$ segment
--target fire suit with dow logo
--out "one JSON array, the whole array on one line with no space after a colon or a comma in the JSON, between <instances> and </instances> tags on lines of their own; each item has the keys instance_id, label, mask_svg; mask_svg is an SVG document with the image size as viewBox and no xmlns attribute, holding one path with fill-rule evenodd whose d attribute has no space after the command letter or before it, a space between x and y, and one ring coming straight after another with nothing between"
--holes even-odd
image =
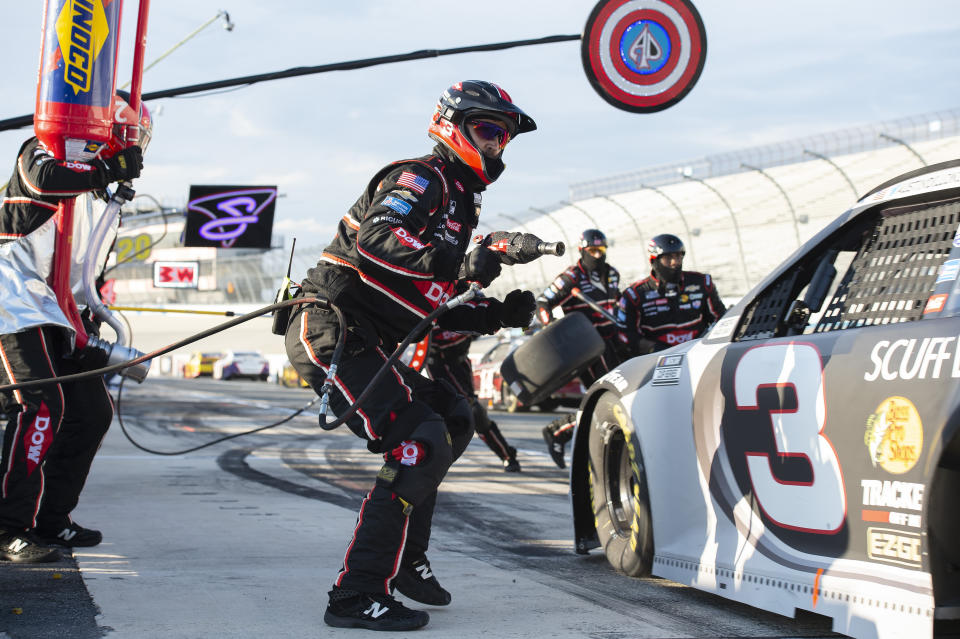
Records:
<instances>
[{"instance_id":1,"label":"fire suit with dow logo","mask_svg":"<svg viewBox=\"0 0 960 639\"><path fill-rule=\"evenodd\" d=\"M368 384L398 344L420 320L456 293L459 272L480 212L482 184L446 155L446 147L436 146L431 155L395 163L380 170L340 222L336 236L302 282L303 295L327 297L343 311L347 320L346 345L330 398L332 413L342 415ZM386 461L361 506L358 522L334 586L363 593L389 594L396 575L412 562L425 560L438 486L453 462L461 455L474 434L470 404L447 383L431 380L400 364L395 364L345 425ZM322 387L340 328L335 313L310 305L291 316L286 335L286 347L291 363L316 391ZM438 318L439 327L490 335L504 326L506 302L483 297L456 307Z\"/></svg>"},{"instance_id":2,"label":"fire suit with dow logo","mask_svg":"<svg viewBox=\"0 0 960 639\"><path fill-rule=\"evenodd\" d=\"M648 277L633 284L624 290L619 302L617 317L625 327L621 337L632 349L635 356L665 349L698 337L726 311L710 275L692 271L683 271L677 284L662 281L652 274Z\"/></svg>"},{"instance_id":3,"label":"fire suit with dow logo","mask_svg":"<svg viewBox=\"0 0 960 639\"><path fill-rule=\"evenodd\" d=\"M0 295L5 312L0 320L0 385L71 374L99 367L104 362L94 361L84 354L73 354L68 325L44 279L51 260L54 217L59 201L102 188L117 178L100 165L56 160L35 137L24 142L0 208L0 277L4 278L6 291L17 296L15 307ZM113 405L102 376L60 384L19 390L0 395L0 408L8 420L4 433L0 487L0 529L8 533L34 528L42 534L70 526L70 513L77 504L94 456L113 418ZM76 232L73 237L75 249L83 244ZM86 327L89 333L97 331L92 324Z\"/></svg>"}]
</instances>

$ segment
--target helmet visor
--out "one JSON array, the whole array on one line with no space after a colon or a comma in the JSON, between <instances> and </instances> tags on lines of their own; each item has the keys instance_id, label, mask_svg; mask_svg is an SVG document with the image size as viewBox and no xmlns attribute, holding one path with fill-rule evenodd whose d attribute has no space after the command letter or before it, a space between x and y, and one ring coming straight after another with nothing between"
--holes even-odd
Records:
<instances>
[{"instance_id":1,"label":"helmet visor","mask_svg":"<svg viewBox=\"0 0 960 639\"><path fill-rule=\"evenodd\" d=\"M600 245L594 246L588 246L582 249L586 253L590 254L596 258L599 258L605 255L607 247Z\"/></svg>"},{"instance_id":2,"label":"helmet visor","mask_svg":"<svg viewBox=\"0 0 960 639\"><path fill-rule=\"evenodd\" d=\"M477 140L485 142L494 142L502 151L510 139L509 131L503 126L488 120L472 119L465 122L466 126L470 129Z\"/></svg>"}]
</instances>

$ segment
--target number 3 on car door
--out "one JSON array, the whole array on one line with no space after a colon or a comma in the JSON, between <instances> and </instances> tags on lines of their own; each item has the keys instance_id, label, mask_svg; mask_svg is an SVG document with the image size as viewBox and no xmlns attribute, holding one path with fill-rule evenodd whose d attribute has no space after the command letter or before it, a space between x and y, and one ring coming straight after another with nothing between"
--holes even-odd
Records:
<instances>
[{"instance_id":1,"label":"number 3 on car door","mask_svg":"<svg viewBox=\"0 0 960 639\"><path fill-rule=\"evenodd\" d=\"M771 467L769 451L746 452L746 462L755 496L764 512L773 522L785 528L821 534L833 534L842 527L846 511L846 498L840 463L835 449L823 432L826 420L822 361L818 350L810 344L790 343L760 346L748 350L738 364L735 372L734 387L737 411L758 410L757 390L766 387L792 387L797 397L797 409L770 411L769 416L778 456L805 458L811 466L812 478L809 482L789 482L777 478Z\"/></svg>"}]
</instances>

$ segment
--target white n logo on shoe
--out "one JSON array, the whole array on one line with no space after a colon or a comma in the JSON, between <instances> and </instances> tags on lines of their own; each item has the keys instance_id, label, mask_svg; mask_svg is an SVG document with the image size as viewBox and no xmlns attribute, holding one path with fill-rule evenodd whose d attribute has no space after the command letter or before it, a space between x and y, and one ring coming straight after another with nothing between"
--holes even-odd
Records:
<instances>
[{"instance_id":1,"label":"white n logo on shoe","mask_svg":"<svg viewBox=\"0 0 960 639\"><path fill-rule=\"evenodd\" d=\"M28 546L29 544L26 540L18 538L12 541L7 547L10 552L14 553L18 553Z\"/></svg>"},{"instance_id":2,"label":"white n logo on shoe","mask_svg":"<svg viewBox=\"0 0 960 639\"><path fill-rule=\"evenodd\" d=\"M420 575L421 579L426 580L430 579L433 575L428 564L424 563L416 567L415 569Z\"/></svg>"},{"instance_id":3,"label":"white n logo on shoe","mask_svg":"<svg viewBox=\"0 0 960 639\"><path fill-rule=\"evenodd\" d=\"M386 613L389 609L389 607L385 607L380 604L381 603L374 601L369 608L363 611L363 614L371 617L375 619L381 616Z\"/></svg>"},{"instance_id":4,"label":"white n logo on shoe","mask_svg":"<svg viewBox=\"0 0 960 639\"><path fill-rule=\"evenodd\" d=\"M67 541L71 540L78 532L69 528L65 528L56 536L59 538L61 538Z\"/></svg>"}]
</instances>

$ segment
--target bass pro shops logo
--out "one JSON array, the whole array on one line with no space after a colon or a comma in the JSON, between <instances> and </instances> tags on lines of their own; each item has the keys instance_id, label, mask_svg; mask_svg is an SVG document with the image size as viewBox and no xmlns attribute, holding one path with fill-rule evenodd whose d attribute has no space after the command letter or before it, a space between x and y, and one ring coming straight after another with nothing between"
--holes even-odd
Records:
<instances>
[{"instance_id":1,"label":"bass pro shops logo","mask_svg":"<svg viewBox=\"0 0 960 639\"><path fill-rule=\"evenodd\" d=\"M102 0L66 0L56 22L57 38L64 61L64 81L72 87L75 95L90 92L94 64L109 34L109 28Z\"/></svg>"},{"instance_id":2,"label":"bass pro shops logo","mask_svg":"<svg viewBox=\"0 0 960 639\"><path fill-rule=\"evenodd\" d=\"M864 440L872 463L893 474L903 474L912 469L919 460L923 446L923 430L921 418L915 406L909 399L899 396L893 396L885 399L867 419Z\"/></svg>"}]
</instances>

